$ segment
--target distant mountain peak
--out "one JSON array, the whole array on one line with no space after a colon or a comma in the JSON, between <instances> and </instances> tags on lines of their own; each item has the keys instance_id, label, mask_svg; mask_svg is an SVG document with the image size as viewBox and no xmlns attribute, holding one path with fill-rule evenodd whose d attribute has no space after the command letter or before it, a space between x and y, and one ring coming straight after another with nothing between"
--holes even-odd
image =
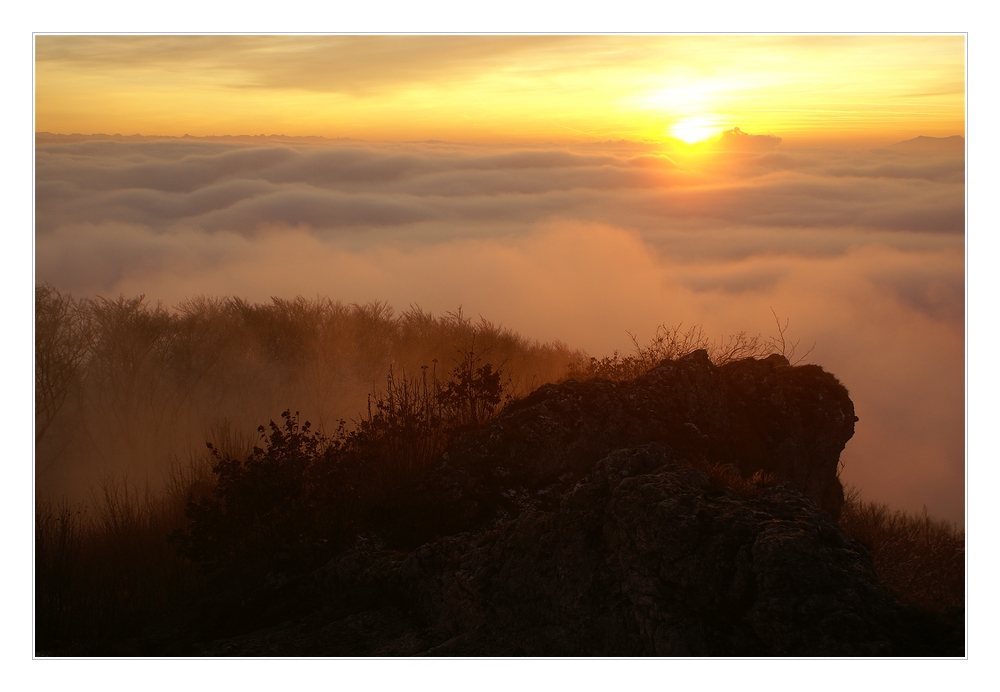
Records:
<instances>
[{"instance_id":1,"label":"distant mountain peak","mask_svg":"<svg viewBox=\"0 0 1000 692\"><path fill-rule=\"evenodd\" d=\"M923 135L915 138L892 144L888 148L896 150L920 152L960 152L965 150L965 138L959 135L955 135L947 137L932 137Z\"/></svg>"}]
</instances>

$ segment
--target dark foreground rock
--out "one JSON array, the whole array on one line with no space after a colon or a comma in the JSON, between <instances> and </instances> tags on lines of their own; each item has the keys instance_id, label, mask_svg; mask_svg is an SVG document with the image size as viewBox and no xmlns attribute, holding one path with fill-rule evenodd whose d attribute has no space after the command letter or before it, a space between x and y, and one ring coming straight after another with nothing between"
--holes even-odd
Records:
<instances>
[{"instance_id":1,"label":"dark foreground rock","mask_svg":"<svg viewBox=\"0 0 1000 692\"><path fill-rule=\"evenodd\" d=\"M383 509L384 526L318 571L280 584L262 597L281 624L199 646L196 653L212 655L453 656L963 656L963 622L900 604L878 585L867 551L835 524L844 496L837 475L839 455L854 432L855 411L845 388L817 366L791 367L781 356L714 366L703 352L663 364L634 382L571 382L546 386L510 406L486 427L457 439L440 465L417 478Z\"/></svg>"},{"instance_id":2,"label":"dark foreground rock","mask_svg":"<svg viewBox=\"0 0 1000 692\"><path fill-rule=\"evenodd\" d=\"M299 599L310 593L318 609L313 616L207 646L203 654L228 655L667 656L896 656L963 655L961 625L899 604L877 586L868 555L812 499L789 485L735 490L712 482L704 472L678 462L667 447L652 445L609 453L549 511L525 511L494 529L445 537L405 554L356 547L298 585ZM344 604L360 604L344 615Z\"/></svg>"}]
</instances>

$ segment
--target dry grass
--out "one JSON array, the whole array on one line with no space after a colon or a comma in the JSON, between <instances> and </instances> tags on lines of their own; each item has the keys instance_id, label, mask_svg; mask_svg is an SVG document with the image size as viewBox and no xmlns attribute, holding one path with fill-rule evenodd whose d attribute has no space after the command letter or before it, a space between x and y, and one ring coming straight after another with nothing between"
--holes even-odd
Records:
<instances>
[{"instance_id":1,"label":"dry grass","mask_svg":"<svg viewBox=\"0 0 1000 692\"><path fill-rule=\"evenodd\" d=\"M404 376L429 362L444 372L470 352L469 344L479 344L514 377L504 382L504 394L522 396L543 382L560 379L571 362L576 375L624 380L639 376L660 362L704 347L715 364L779 353L791 359L796 345L785 341L786 322L770 340L741 333L714 342L700 328L660 327L646 346L634 339L635 353L582 362L581 355L558 343L543 346L482 320L476 325L459 313L434 317L415 308L397 316L384 304L346 306L326 300L275 301L265 306L232 299L190 301L173 311L147 305L142 299L73 302L49 287L38 293L43 324L54 336L36 343L36 359L52 367L35 375L38 395L36 468L42 474L86 467L93 459L118 459L122 469L141 459L146 471L165 467L177 452L208 438L224 457L245 459L260 440L253 426L294 400L304 400L321 430L360 410L371 385L394 362L402 375L396 384L390 376L385 411L375 402L376 414L390 421L428 423L426 370L419 383ZM69 654L107 653L107 642L120 642L183 607L204 587L204 579L167 538L186 524L185 507L190 494L203 501L215 496L217 479L207 459L183 466L175 464L162 487L136 486L125 475L104 477L88 503L36 502L35 578L36 651ZM924 515L913 517L861 499L853 492L844 508L840 524L871 551L881 583L903 600L935 610L964 605L964 535L949 524ZM731 487L749 498L776 481L767 473L745 478L729 466L702 464L713 485ZM428 436L417 457L424 461L441 450L442 441ZM469 369L470 376L489 377L498 373ZM470 417L475 422L483 413L470 404ZM410 473L426 464L406 463Z\"/></svg>"},{"instance_id":2,"label":"dry grass","mask_svg":"<svg viewBox=\"0 0 1000 692\"><path fill-rule=\"evenodd\" d=\"M862 500L857 489L849 488L840 520L841 527L868 549L871 554L880 583L902 601L938 612L965 605L965 535L951 523L929 517L925 509L919 516L892 509L884 504Z\"/></svg>"},{"instance_id":3,"label":"dry grass","mask_svg":"<svg viewBox=\"0 0 1000 692\"><path fill-rule=\"evenodd\" d=\"M176 469L168 484L169 492L153 497L148 487L139 488L124 477L104 477L89 504L73 506L65 500L57 504L47 501L36 502L35 568L35 618L36 652L85 655L106 652L102 647L110 640L120 640L175 611L198 588L199 576L189 563L181 557L167 539L170 532L184 524L184 501L189 485L204 472L196 465Z\"/></svg>"},{"instance_id":4,"label":"dry grass","mask_svg":"<svg viewBox=\"0 0 1000 692\"><path fill-rule=\"evenodd\" d=\"M773 354L781 355L794 365L801 364L813 349L797 357L799 341L792 342L787 338L788 320L783 323L773 311L776 329L773 336L749 335L744 331L715 339L706 335L702 327L697 325L684 329L682 324L672 327L660 324L647 344L642 344L634 334L629 333L633 346L633 354L625 355L617 351L600 359L592 358L585 364L572 363L570 369L570 376L579 379L601 378L616 381L626 381L634 379L648 372L664 360L674 360L699 350L705 350L710 360L717 366L749 358L764 358Z\"/></svg>"},{"instance_id":5,"label":"dry grass","mask_svg":"<svg viewBox=\"0 0 1000 692\"><path fill-rule=\"evenodd\" d=\"M694 462L694 466L705 472L712 487L717 488L728 487L734 489L742 496L748 498L757 496L761 489L775 486L779 482L776 476L772 473L759 470L749 477L742 476L738 470L731 465L699 459Z\"/></svg>"}]
</instances>

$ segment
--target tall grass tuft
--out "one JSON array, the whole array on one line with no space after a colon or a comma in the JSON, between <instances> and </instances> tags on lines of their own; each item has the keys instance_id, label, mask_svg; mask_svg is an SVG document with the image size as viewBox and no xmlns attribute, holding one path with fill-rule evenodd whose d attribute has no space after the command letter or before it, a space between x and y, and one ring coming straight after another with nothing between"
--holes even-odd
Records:
<instances>
[{"instance_id":1,"label":"tall grass tuft","mask_svg":"<svg viewBox=\"0 0 1000 692\"><path fill-rule=\"evenodd\" d=\"M147 626L176 611L197 588L200 578L187 560L180 556L167 539L170 532L182 525L184 506L173 493L154 496L148 487L138 488L124 476L104 476L89 505L71 505L66 499L56 504L44 500L36 503L35 566L36 585L35 616L37 654L85 655L108 652L106 644L137 635ZM175 476L172 483L179 488L184 478Z\"/></svg>"}]
</instances>

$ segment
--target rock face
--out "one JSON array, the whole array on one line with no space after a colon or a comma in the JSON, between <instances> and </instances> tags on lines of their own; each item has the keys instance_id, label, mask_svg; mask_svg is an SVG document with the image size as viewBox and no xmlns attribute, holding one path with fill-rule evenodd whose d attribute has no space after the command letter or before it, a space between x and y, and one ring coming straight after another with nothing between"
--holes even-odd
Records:
<instances>
[{"instance_id":1,"label":"rock face","mask_svg":"<svg viewBox=\"0 0 1000 692\"><path fill-rule=\"evenodd\" d=\"M855 413L846 389L831 375L814 365L790 367L787 360L777 355L761 360L746 359L716 368L702 349L678 360L666 361L635 381L619 383L598 380L547 385L509 407L484 430L459 442L450 454L474 475L486 477L509 472L513 477L501 481L507 485L537 486L553 481L567 472L579 473L614 450L655 442L670 446L678 457L733 466L745 477L764 470L804 491L836 519L843 503L843 489L837 477L839 455L854 433Z\"/></svg>"},{"instance_id":2,"label":"rock face","mask_svg":"<svg viewBox=\"0 0 1000 692\"><path fill-rule=\"evenodd\" d=\"M836 475L839 455L854 429L854 409L844 387L816 366L792 367L779 357L714 367L702 351L662 365L631 383L571 382L548 386L513 404L485 428L457 439L440 467L427 472L402 493L393 511L412 517L414 550L389 550L365 541L273 597L312 602L314 613L263 631L211 643L200 651L208 655L745 656L963 655L962 627L898 603L878 586L866 551L835 524L844 497ZM769 483L727 485L710 464L727 465L734 477L765 470L777 479Z\"/></svg>"},{"instance_id":3,"label":"rock face","mask_svg":"<svg viewBox=\"0 0 1000 692\"><path fill-rule=\"evenodd\" d=\"M845 387L818 366L791 367L783 356L738 361L717 368L702 350L680 359L664 362L642 377L625 383L595 380L543 386L527 397L510 405L484 428L457 439L446 456L446 466L426 474L397 503L399 510L420 518L410 522L413 546L439 535L455 534L516 516L526 509L553 510L564 493L591 470L595 463L613 451L654 443L669 447L678 459L703 466L717 465L745 478L762 471L805 492L836 520L843 504L843 490L837 476L840 453L853 434L856 415ZM406 506L416 500L420 507Z\"/></svg>"}]
</instances>

